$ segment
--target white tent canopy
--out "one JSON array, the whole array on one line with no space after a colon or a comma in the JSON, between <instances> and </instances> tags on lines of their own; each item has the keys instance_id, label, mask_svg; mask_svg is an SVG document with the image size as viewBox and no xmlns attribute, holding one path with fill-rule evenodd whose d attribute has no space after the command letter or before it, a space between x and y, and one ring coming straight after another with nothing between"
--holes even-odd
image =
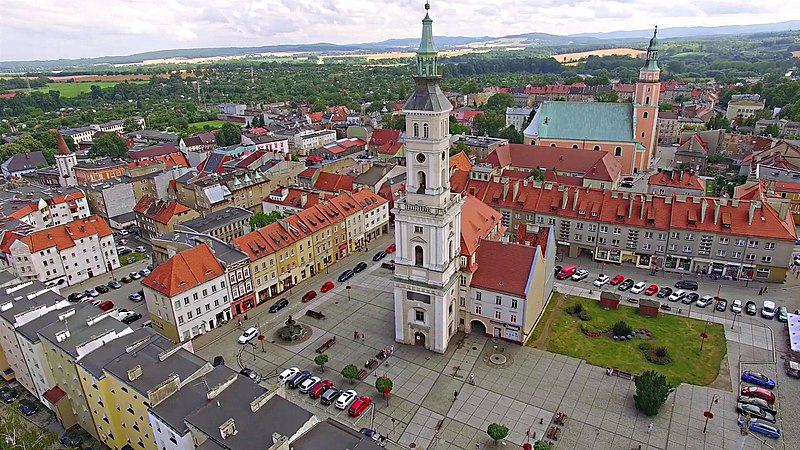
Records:
<instances>
[{"instance_id":1,"label":"white tent canopy","mask_svg":"<svg viewBox=\"0 0 800 450\"><path fill-rule=\"evenodd\" d=\"M800 315L788 313L788 329L790 345L790 349L794 352L800 352Z\"/></svg>"}]
</instances>

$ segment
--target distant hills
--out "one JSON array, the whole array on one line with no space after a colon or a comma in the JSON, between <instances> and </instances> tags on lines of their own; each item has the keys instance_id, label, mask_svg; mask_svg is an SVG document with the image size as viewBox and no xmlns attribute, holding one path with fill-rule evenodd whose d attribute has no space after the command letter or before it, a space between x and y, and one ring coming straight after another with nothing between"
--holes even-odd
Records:
<instances>
[{"instance_id":1,"label":"distant hills","mask_svg":"<svg viewBox=\"0 0 800 450\"><path fill-rule=\"evenodd\" d=\"M370 43L362 43L345 45L326 43L271 45L254 47L239 47L174 49L153 51L123 56L107 56L94 58L0 62L0 72L29 72L59 70L71 70L118 64L134 64L152 60L183 58L229 57L253 55L262 53L289 52L328 55L377 52L406 51L415 49L419 42L418 38L402 38ZM601 33L585 33L570 35L557 35L545 33L528 33L498 37L482 36L473 37L463 36L435 36L436 45L440 49L452 49L463 47L494 49L528 47L547 47L567 45L596 44L609 45L609 41L646 40L652 36L652 29L629 31L618 31ZM660 29L658 35L661 39L698 37L721 35L766 33L800 29L800 20L766 24L708 27L681 27Z\"/></svg>"}]
</instances>

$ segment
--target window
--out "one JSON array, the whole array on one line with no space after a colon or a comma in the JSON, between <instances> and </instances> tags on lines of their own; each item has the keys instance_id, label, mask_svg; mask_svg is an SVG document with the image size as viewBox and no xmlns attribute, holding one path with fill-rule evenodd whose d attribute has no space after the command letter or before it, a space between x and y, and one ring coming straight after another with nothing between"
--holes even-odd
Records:
<instances>
[{"instance_id":1,"label":"window","mask_svg":"<svg viewBox=\"0 0 800 450\"><path fill-rule=\"evenodd\" d=\"M763 256L762 258L762 262L768 263L772 262L772 256Z\"/></svg>"},{"instance_id":2,"label":"window","mask_svg":"<svg viewBox=\"0 0 800 450\"><path fill-rule=\"evenodd\" d=\"M660 253L663 253L664 251L664 247L663 245L659 245L656 247L656 251Z\"/></svg>"},{"instance_id":3,"label":"window","mask_svg":"<svg viewBox=\"0 0 800 450\"><path fill-rule=\"evenodd\" d=\"M429 125L428 123L424 123L423 126L423 137L425 138L429 138Z\"/></svg>"},{"instance_id":4,"label":"window","mask_svg":"<svg viewBox=\"0 0 800 450\"><path fill-rule=\"evenodd\" d=\"M727 237L721 237L719 240L719 244L724 245L728 244L729 240Z\"/></svg>"},{"instance_id":5,"label":"window","mask_svg":"<svg viewBox=\"0 0 800 450\"><path fill-rule=\"evenodd\" d=\"M617 235L621 234L621 228L617 227L614 227L613 232L613 234Z\"/></svg>"},{"instance_id":6,"label":"window","mask_svg":"<svg viewBox=\"0 0 800 450\"><path fill-rule=\"evenodd\" d=\"M678 232L671 232L670 237L670 238L675 239L679 239L680 237L680 233Z\"/></svg>"},{"instance_id":7,"label":"window","mask_svg":"<svg viewBox=\"0 0 800 450\"><path fill-rule=\"evenodd\" d=\"M601 245L605 245L607 241L608 240L604 237L600 237L599 239L598 237L598 243Z\"/></svg>"},{"instance_id":8,"label":"window","mask_svg":"<svg viewBox=\"0 0 800 450\"><path fill-rule=\"evenodd\" d=\"M741 258L742 254L741 252L735 251L737 252L733 252L732 257L736 259L737 259Z\"/></svg>"},{"instance_id":9,"label":"window","mask_svg":"<svg viewBox=\"0 0 800 450\"><path fill-rule=\"evenodd\" d=\"M496 305L502 305L502 297L500 296L496 296Z\"/></svg>"},{"instance_id":10,"label":"window","mask_svg":"<svg viewBox=\"0 0 800 450\"><path fill-rule=\"evenodd\" d=\"M765 243L765 249L768 250L773 250L776 248L776 244L773 242L769 242Z\"/></svg>"},{"instance_id":11,"label":"window","mask_svg":"<svg viewBox=\"0 0 800 450\"><path fill-rule=\"evenodd\" d=\"M415 310L415 319L417 322L421 322L424 323L425 321L425 312L420 310Z\"/></svg>"},{"instance_id":12,"label":"window","mask_svg":"<svg viewBox=\"0 0 800 450\"><path fill-rule=\"evenodd\" d=\"M465 297L461 297L459 303L460 307L465 307Z\"/></svg>"},{"instance_id":13,"label":"window","mask_svg":"<svg viewBox=\"0 0 800 450\"><path fill-rule=\"evenodd\" d=\"M669 244L669 251L676 251L677 249L677 245L675 244Z\"/></svg>"},{"instance_id":14,"label":"window","mask_svg":"<svg viewBox=\"0 0 800 450\"><path fill-rule=\"evenodd\" d=\"M596 242L595 241L595 237L590 235L591 236L587 236L587 242L592 243Z\"/></svg>"},{"instance_id":15,"label":"window","mask_svg":"<svg viewBox=\"0 0 800 450\"><path fill-rule=\"evenodd\" d=\"M649 250L651 249L651 245L648 243L644 243L642 246L643 250Z\"/></svg>"},{"instance_id":16,"label":"window","mask_svg":"<svg viewBox=\"0 0 800 450\"><path fill-rule=\"evenodd\" d=\"M644 238L647 239L652 239L653 237L653 233L648 231L644 233Z\"/></svg>"},{"instance_id":17,"label":"window","mask_svg":"<svg viewBox=\"0 0 800 450\"><path fill-rule=\"evenodd\" d=\"M603 233L607 233L608 231L608 226L602 225L600 227L600 232Z\"/></svg>"},{"instance_id":18,"label":"window","mask_svg":"<svg viewBox=\"0 0 800 450\"><path fill-rule=\"evenodd\" d=\"M501 320L501 311L495 311L495 318L499 320L500 318Z\"/></svg>"},{"instance_id":19,"label":"window","mask_svg":"<svg viewBox=\"0 0 800 450\"><path fill-rule=\"evenodd\" d=\"M579 148L577 144L573 144L572 147L573 149L577 149Z\"/></svg>"},{"instance_id":20,"label":"window","mask_svg":"<svg viewBox=\"0 0 800 450\"><path fill-rule=\"evenodd\" d=\"M757 269L756 277L759 278L767 278L769 277L770 269L762 268L758 268L760 269Z\"/></svg>"},{"instance_id":21,"label":"window","mask_svg":"<svg viewBox=\"0 0 800 450\"><path fill-rule=\"evenodd\" d=\"M582 235L580 234L576 234L575 236L575 240L577 241L581 241L582 239Z\"/></svg>"},{"instance_id":22,"label":"window","mask_svg":"<svg viewBox=\"0 0 800 450\"><path fill-rule=\"evenodd\" d=\"M415 266L419 267L423 267L424 257L424 251L422 247L422 246L417 245L419 246L415 246Z\"/></svg>"},{"instance_id":23,"label":"window","mask_svg":"<svg viewBox=\"0 0 800 450\"><path fill-rule=\"evenodd\" d=\"M643 114L643 119L647 119L648 117L648 113L646 110Z\"/></svg>"},{"instance_id":24,"label":"window","mask_svg":"<svg viewBox=\"0 0 800 450\"><path fill-rule=\"evenodd\" d=\"M480 315L482 311L481 306L475 306L475 314Z\"/></svg>"},{"instance_id":25,"label":"window","mask_svg":"<svg viewBox=\"0 0 800 450\"><path fill-rule=\"evenodd\" d=\"M423 233L423 227L419 226L414 226L414 233L420 234Z\"/></svg>"},{"instance_id":26,"label":"window","mask_svg":"<svg viewBox=\"0 0 800 450\"><path fill-rule=\"evenodd\" d=\"M691 253L692 251L692 247L687 245L685 245L683 251L686 253Z\"/></svg>"},{"instance_id":27,"label":"window","mask_svg":"<svg viewBox=\"0 0 800 450\"><path fill-rule=\"evenodd\" d=\"M515 314L511 314L510 317L510 322L512 323L516 323L517 321L517 316Z\"/></svg>"},{"instance_id":28,"label":"window","mask_svg":"<svg viewBox=\"0 0 800 450\"><path fill-rule=\"evenodd\" d=\"M193 318L193 314L192 311L188 311L187 314L187 319L191 320Z\"/></svg>"},{"instance_id":29,"label":"window","mask_svg":"<svg viewBox=\"0 0 800 450\"><path fill-rule=\"evenodd\" d=\"M612 239L612 246L619 246L620 240L618 239Z\"/></svg>"},{"instance_id":30,"label":"window","mask_svg":"<svg viewBox=\"0 0 800 450\"><path fill-rule=\"evenodd\" d=\"M599 145L595 145L593 148L593 150L598 151L600 150L600 146Z\"/></svg>"},{"instance_id":31,"label":"window","mask_svg":"<svg viewBox=\"0 0 800 450\"><path fill-rule=\"evenodd\" d=\"M512 299L511 302L511 308L517 308L518 306L518 300L516 299Z\"/></svg>"},{"instance_id":32,"label":"window","mask_svg":"<svg viewBox=\"0 0 800 450\"><path fill-rule=\"evenodd\" d=\"M745 260L750 261L754 261L756 259L756 255L754 254L748 254L745 256Z\"/></svg>"},{"instance_id":33,"label":"window","mask_svg":"<svg viewBox=\"0 0 800 450\"><path fill-rule=\"evenodd\" d=\"M758 248L759 244L759 241L750 241L748 247L751 248Z\"/></svg>"},{"instance_id":34,"label":"window","mask_svg":"<svg viewBox=\"0 0 800 450\"><path fill-rule=\"evenodd\" d=\"M189 297L184 297L184 305L189 305L190 303Z\"/></svg>"},{"instance_id":35,"label":"window","mask_svg":"<svg viewBox=\"0 0 800 450\"><path fill-rule=\"evenodd\" d=\"M726 250L717 250L717 256L720 257L725 257L726 255Z\"/></svg>"},{"instance_id":36,"label":"window","mask_svg":"<svg viewBox=\"0 0 800 450\"><path fill-rule=\"evenodd\" d=\"M666 233L659 233L658 238L658 240L662 241L666 240Z\"/></svg>"},{"instance_id":37,"label":"window","mask_svg":"<svg viewBox=\"0 0 800 450\"><path fill-rule=\"evenodd\" d=\"M482 292L478 291L477 293L476 291L476 298L479 302L481 300L482 296Z\"/></svg>"},{"instance_id":38,"label":"window","mask_svg":"<svg viewBox=\"0 0 800 450\"><path fill-rule=\"evenodd\" d=\"M576 222L575 226L576 230L583 230L584 228L584 224L580 222ZM582 210L581 213L583 213Z\"/></svg>"},{"instance_id":39,"label":"window","mask_svg":"<svg viewBox=\"0 0 800 450\"><path fill-rule=\"evenodd\" d=\"M591 232L595 232L597 230L597 226L594 224L589 224L587 228L588 231Z\"/></svg>"},{"instance_id":40,"label":"window","mask_svg":"<svg viewBox=\"0 0 800 450\"><path fill-rule=\"evenodd\" d=\"M743 247L745 244L745 240L743 239L737 239L736 244L736 246Z\"/></svg>"},{"instance_id":41,"label":"window","mask_svg":"<svg viewBox=\"0 0 800 450\"><path fill-rule=\"evenodd\" d=\"M617 156L621 156L622 152L622 148L618 146L615 149L614 155Z\"/></svg>"},{"instance_id":42,"label":"window","mask_svg":"<svg viewBox=\"0 0 800 450\"><path fill-rule=\"evenodd\" d=\"M693 233L687 233L686 236L686 240L690 241L694 240L694 236Z\"/></svg>"},{"instance_id":43,"label":"window","mask_svg":"<svg viewBox=\"0 0 800 450\"><path fill-rule=\"evenodd\" d=\"M419 137L419 124L415 122L413 125L413 136L415 137Z\"/></svg>"}]
</instances>

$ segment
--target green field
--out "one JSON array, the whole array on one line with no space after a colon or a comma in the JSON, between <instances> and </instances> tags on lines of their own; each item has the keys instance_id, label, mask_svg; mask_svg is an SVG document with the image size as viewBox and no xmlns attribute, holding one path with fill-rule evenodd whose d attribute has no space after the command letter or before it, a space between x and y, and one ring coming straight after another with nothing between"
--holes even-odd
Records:
<instances>
[{"instance_id":1,"label":"green field","mask_svg":"<svg viewBox=\"0 0 800 450\"><path fill-rule=\"evenodd\" d=\"M67 98L74 98L84 93L87 93L91 91L91 86L94 85L104 88L109 88L121 83L120 81L96 81L94 82L67 82L49 83L44 87L36 89L36 91L45 92L53 90L59 91L62 97ZM127 81L130 83L146 83L149 81L140 81Z\"/></svg>"},{"instance_id":2,"label":"green field","mask_svg":"<svg viewBox=\"0 0 800 450\"><path fill-rule=\"evenodd\" d=\"M188 129L188 133L193 133L203 131L207 129L219 129L227 121L214 120L210 120L212 121L197 122L189 124Z\"/></svg>"},{"instance_id":3,"label":"green field","mask_svg":"<svg viewBox=\"0 0 800 450\"><path fill-rule=\"evenodd\" d=\"M583 359L591 364L602 367L610 367L638 375L647 370L654 370L665 375L670 383L683 382L703 386L711 384L717 377L720 371L720 365L727 351L723 325L711 323L706 330L708 337L700 354L701 334L706 326L705 322L671 314L660 314L657 318L639 315L637 309L622 305L616 310L604 310L597 301L578 297L569 297L563 304L569 306L579 302L590 314L591 320L584 322L566 313L564 307L554 311L555 316L550 329L546 347L548 351ZM582 322L609 330L617 321L624 321L635 329L644 328L651 331L653 338L648 340L637 337L630 341L617 342L606 336L586 337L579 328ZM655 347L666 347L672 362L667 365L653 364L646 359L638 347L644 341Z\"/></svg>"}]
</instances>

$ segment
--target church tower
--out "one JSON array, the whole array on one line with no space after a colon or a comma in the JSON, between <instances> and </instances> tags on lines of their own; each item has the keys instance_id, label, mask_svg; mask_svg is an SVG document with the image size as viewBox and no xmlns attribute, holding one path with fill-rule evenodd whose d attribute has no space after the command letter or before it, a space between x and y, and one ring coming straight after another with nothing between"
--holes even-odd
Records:
<instances>
[{"instance_id":1,"label":"church tower","mask_svg":"<svg viewBox=\"0 0 800 450\"><path fill-rule=\"evenodd\" d=\"M418 345L439 353L445 353L449 341L456 331L457 293L456 284L459 269L461 212L463 201L459 194L451 194L449 186L449 116L452 106L439 87L440 76L437 67L438 53L433 43L432 21L427 12L431 6L426 2L421 41L416 56L415 90L405 104L403 110L406 120L405 142L407 179L405 196L395 203L395 237L396 247L394 281L395 334L397 342Z\"/></svg>"},{"instance_id":2,"label":"church tower","mask_svg":"<svg viewBox=\"0 0 800 450\"><path fill-rule=\"evenodd\" d=\"M651 158L655 156L657 141L657 134L656 130L660 91L660 70L657 64L658 58L658 51L657 26L648 46L645 65L640 70L639 77L635 87L635 93L633 102L635 118L636 140L645 147L641 151L637 149L634 163L634 167L641 173L649 168Z\"/></svg>"},{"instance_id":3,"label":"church tower","mask_svg":"<svg viewBox=\"0 0 800 450\"><path fill-rule=\"evenodd\" d=\"M54 156L59 175L59 185L63 187L70 186L76 186L76 182L73 168L77 163L77 158L75 154L71 152L64 140L63 136L59 133L57 136L57 151Z\"/></svg>"}]
</instances>

